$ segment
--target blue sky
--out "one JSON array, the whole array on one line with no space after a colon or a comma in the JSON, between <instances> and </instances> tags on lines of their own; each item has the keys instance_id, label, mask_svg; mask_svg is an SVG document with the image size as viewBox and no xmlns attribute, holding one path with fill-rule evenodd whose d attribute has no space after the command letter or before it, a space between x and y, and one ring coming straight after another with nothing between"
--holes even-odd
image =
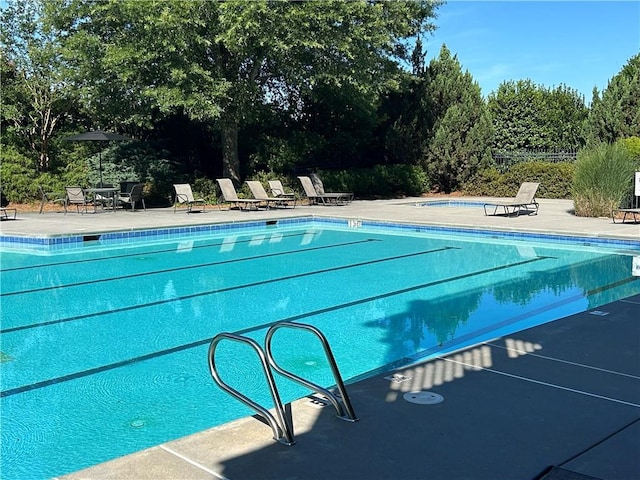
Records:
<instances>
[{"instance_id":1,"label":"blue sky","mask_svg":"<svg viewBox=\"0 0 640 480\"><path fill-rule=\"evenodd\" d=\"M553 88L563 84L578 91L590 105L594 85L601 93L612 77L618 74L631 57L640 52L640 0L609 1L472 1L453 0L438 8L437 29L434 34L422 39L427 52L427 62L438 56L443 43L457 57L464 71L468 71L480 86L485 97L497 89L503 81L528 79L547 88Z\"/></svg>"}]
</instances>

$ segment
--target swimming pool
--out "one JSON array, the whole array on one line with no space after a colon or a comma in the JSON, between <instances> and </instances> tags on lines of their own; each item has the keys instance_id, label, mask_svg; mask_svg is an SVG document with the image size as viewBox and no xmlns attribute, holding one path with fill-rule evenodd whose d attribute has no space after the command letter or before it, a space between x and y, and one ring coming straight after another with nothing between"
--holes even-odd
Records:
<instances>
[{"instance_id":1,"label":"swimming pool","mask_svg":"<svg viewBox=\"0 0 640 480\"><path fill-rule=\"evenodd\" d=\"M343 377L349 381L442 352L538 324L640 293L640 282L632 273L640 253L637 242L611 242L607 247L582 239L424 228L415 226L354 221L317 221L239 225L219 230L91 237L53 249L7 249L2 252L2 472L5 479L49 478L195 432L253 412L214 386L207 368L207 348L212 337L223 330L245 335L262 342L267 328L282 320L313 324L327 336ZM332 379L316 340L283 330L273 348L284 367L303 373L318 383L330 386ZM269 406L268 392L251 353L232 343L219 350L220 375L251 397ZM277 377L283 400L290 401L309 392Z\"/></svg>"}]
</instances>

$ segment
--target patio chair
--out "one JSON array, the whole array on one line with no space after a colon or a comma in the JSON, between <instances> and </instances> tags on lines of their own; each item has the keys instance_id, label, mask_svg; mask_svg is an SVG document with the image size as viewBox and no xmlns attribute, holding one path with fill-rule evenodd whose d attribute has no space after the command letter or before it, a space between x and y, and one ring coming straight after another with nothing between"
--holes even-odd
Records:
<instances>
[{"instance_id":1,"label":"patio chair","mask_svg":"<svg viewBox=\"0 0 640 480\"><path fill-rule=\"evenodd\" d=\"M267 208L272 204L276 207L281 206L285 207L289 205L290 201L293 200L293 208L295 208L295 198L291 199L287 197L269 197L262 184L260 181L246 181L255 199L262 200L266 202Z\"/></svg>"},{"instance_id":2,"label":"patio chair","mask_svg":"<svg viewBox=\"0 0 640 480\"><path fill-rule=\"evenodd\" d=\"M120 205L130 205L132 212L135 212L135 206L136 202L140 202L142 205L144 210L146 211L146 207L143 195L144 184L140 183L134 185L128 193L120 193L118 201Z\"/></svg>"},{"instance_id":3,"label":"patio chair","mask_svg":"<svg viewBox=\"0 0 640 480\"><path fill-rule=\"evenodd\" d=\"M11 219L16 220L17 209L8 206L10 202L5 196L0 186L0 220L7 220ZM11 218L9 216L9 212L13 212L13 217Z\"/></svg>"},{"instance_id":4,"label":"patio chair","mask_svg":"<svg viewBox=\"0 0 640 480\"><path fill-rule=\"evenodd\" d=\"M66 196L64 206L65 215L66 214L70 205L75 205L78 213L81 213L80 208L83 207L85 213L87 213L87 206L92 203L90 199L86 196L84 191L82 187L76 186L65 186ZM94 213L95 211L95 203L94 206Z\"/></svg>"},{"instance_id":5,"label":"patio chair","mask_svg":"<svg viewBox=\"0 0 640 480\"><path fill-rule=\"evenodd\" d=\"M310 204L317 204L321 203L324 205L345 205L350 203L353 198L353 193L335 192L324 192L323 186L321 191L317 191L317 189L309 176L298 176Z\"/></svg>"},{"instance_id":6,"label":"patio chair","mask_svg":"<svg viewBox=\"0 0 640 480\"><path fill-rule=\"evenodd\" d=\"M175 214L178 204L187 204L187 214L194 212L204 212L205 208L206 200L202 199L195 199L190 184L174 184L173 186L176 194L175 198L174 207L174 212ZM202 205L202 209L194 210L193 207L198 205Z\"/></svg>"},{"instance_id":7,"label":"patio chair","mask_svg":"<svg viewBox=\"0 0 640 480\"><path fill-rule=\"evenodd\" d=\"M263 203L263 200L255 199L242 199L237 196L237 193L231 179L226 178L216 179L221 190L223 199L225 203L233 204L242 210L243 206L250 210L252 207L257 211L259 204Z\"/></svg>"},{"instance_id":8,"label":"patio chair","mask_svg":"<svg viewBox=\"0 0 640 480\"><path fill-rule=\"evenodd\" d=\"M133 188L133 187L141 182L137 180L127 180L125 181L121 181L120 184L120 194L128 194Z\"/></svg>"},{"instance_id":9,"label":"patio chair","mask_svg":"<svg viewBox=\"0 0 640 480\"><path fill-rule=\"evenodd\" d=\"M59 203L63 208L65 201L65 196L56 192L46 192L41 185L38 185L38 188L41 195L41 202L39 210L40 215L43 211L44 205L49 203L54 204Z\"/></svg>"},{"instance_id":10,"label":"patio chair","mask_svg":"<svg viewBox=\"0 0 640 480\"><path fill-rule=\"evenodd\" d=\"M513 200L506 202L499 202L485 203L483 206L485 215L489 215L487 212L487 206L494 207L494 212L490 215L496 215L499 208L503 208L503 214L507 216L520 215L523 208L527 215L538 213L539 205L535 198L540 183L524 182L521 185L516 195Z\"/></svg>"}]
</instances>

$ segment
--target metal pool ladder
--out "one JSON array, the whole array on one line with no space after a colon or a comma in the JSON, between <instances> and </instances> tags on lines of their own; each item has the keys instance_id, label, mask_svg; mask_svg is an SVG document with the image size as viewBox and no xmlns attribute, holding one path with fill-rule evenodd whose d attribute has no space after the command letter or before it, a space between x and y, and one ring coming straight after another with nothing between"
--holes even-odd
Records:
<instances>
[{"instance_id":1,"label":"metal pool ladder","mask_svg":"<svg viewBox=\"0 0 640 480\"><path fill-rule=\"evenodd\" d=\"M291 415L290 404L283 405L273 376L272 369L289 379L325 396L335 408L338 417L344 420L352 422L358 421L352 406L327 339L318 329L310 325L288 322L280 322L270 326L265 339L265 351L254 339L235 334L223 332L215 336L211 342L208 354L209 369L212 377L219 387L258 413L258 418L271 427L275 441L292 446L295 442ZM276 331L283 328L289 328L309 331L316 335L321 342L326 356L332 371L340 397L330 391L279 366L274 359L271 345L272 339ZM218 344L224 340L233 341L249 345L258 356L269 387L275 410L275 417L267 409L224 382L220 377L216 366L215 353Z\"/></svg>"}]
</instances>

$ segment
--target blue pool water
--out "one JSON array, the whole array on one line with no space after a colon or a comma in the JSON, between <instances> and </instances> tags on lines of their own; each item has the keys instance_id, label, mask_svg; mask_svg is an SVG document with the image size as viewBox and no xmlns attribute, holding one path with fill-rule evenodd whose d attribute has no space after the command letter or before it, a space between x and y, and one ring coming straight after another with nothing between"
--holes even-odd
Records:
<instances>
[{"instance_id":1,"label":"blue pool water","mask_svg":"<svg viewBox=\"0 0 640 480\"><path fill-rule=\"evenodd\" d=\"M640 293L640 280L631 274L640 254L639 244L575 245L575 239L501 238L488 233L429 231L350 221L327 223L309 221L301 224L240 226L218 232L90 239L61 248L3 249L1 259L2 479L40 479L60 475L189 434L253 413L214 385L208 371L207 352L210 341L219 331L235 332L263 342L267 327L280 320L313 324L327 336L344 379L353 380L452 349L526 328ZM331 374L316 338L284 330L274 337L274 351L281 365L328 387L332 384ZM270 407L268 392L253 354L244 346L230 342L218 346L218 361L221 377L250 397ZM290 401L310 393L284 379L276 378L284 401Z\"/></svg>"}]
</instances>

